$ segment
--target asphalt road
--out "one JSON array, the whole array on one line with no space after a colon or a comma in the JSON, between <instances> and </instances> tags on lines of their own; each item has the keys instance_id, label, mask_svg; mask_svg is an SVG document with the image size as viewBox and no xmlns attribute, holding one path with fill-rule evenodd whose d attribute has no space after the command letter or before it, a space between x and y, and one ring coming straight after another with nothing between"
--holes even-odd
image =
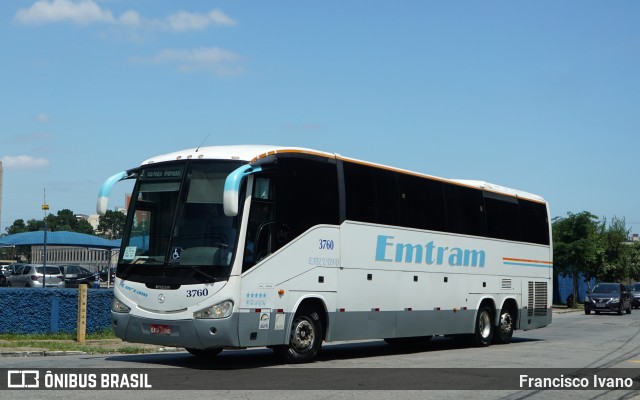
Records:
<instances>
[{"instance_id":1,"label":"asphalt road","mask_svg":"<svg viewBox=\"0 0 640 400\"><path fill-rule=\"evenodd\" d=\"M185 352L136 355L37 357L0 358L0 368L64 372L63 368L72 368L71 373L94 372L98 375L112 371L123 374L141 372L150 373L155 388L164 387L174 390L99 391L68 390L29 391L22 389L0 394L4 398L83 399L87 397L119 398L123 396L144 399L206 398L237 399L368 399L372 398L409 399L431 398L516 399L609 399L640 398L640 392L607 388L595 390L561 390L519 388L519 375L533 376L537 373L549 378L576 376L592 380L595 373L603 377L621 370L631 377L640 374L640 309L629 315L586 315L576 312L554 315L553 323L546 328L516 333L511 344L477 348L461 346L450 339L437 338L422 348L406 348L390 346L381 341L326 344L318 362L296 366L279 364L268 348L225 351L212 360L198 360ZM436 388L449 390L420 390L429 379L437 381ZM175 390L201 386L210 390ZM494 390L497 386L507 390Z\"/></svg>"}]
</instances>

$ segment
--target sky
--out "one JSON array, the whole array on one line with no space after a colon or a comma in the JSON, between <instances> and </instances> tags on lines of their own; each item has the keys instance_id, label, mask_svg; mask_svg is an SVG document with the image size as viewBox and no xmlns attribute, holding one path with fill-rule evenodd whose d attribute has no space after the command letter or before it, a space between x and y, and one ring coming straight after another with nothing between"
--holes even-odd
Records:
<instances>
[{"instance_id":1,"label":"sky","mask_svg":"<svg viewBox=\"0 0 640 400\"><path fill-rule=\"evenodd\" d=\"M447 178L481 180L541 195L549 202L552 218L588 210L602 219L623 218L633 233L640 233L640 186L638 176L640 141L640 1L477 1L375 0L331 1L77 0L0 1L0 157L4 171L0 234L17 219L42 219L44 196L52 214L66 208L78 214L94 214L99 188L108 177L154 156L201 145L262 144L304 147ZM114 191L110 206L124 206L125 186Z\"/></svg>"}]
</instances>

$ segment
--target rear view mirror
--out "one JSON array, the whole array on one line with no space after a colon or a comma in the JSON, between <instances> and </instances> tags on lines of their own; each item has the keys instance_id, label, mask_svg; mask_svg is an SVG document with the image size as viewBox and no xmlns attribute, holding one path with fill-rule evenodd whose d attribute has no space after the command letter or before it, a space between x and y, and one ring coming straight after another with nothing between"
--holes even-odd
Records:
<instances>
[{"instance_id":1,"label":"rear view mirror","mask_svg":"<svg viewBox=\"0 0 640 400\"><path fill-rule=\"evenodd\" d=\"M223 207L225 215L230 217L237 216L239 209L239 197L242 180L249 175L262 171L262 167L254 167L247 164L238 168L227 176L224 186L223 199Z\"/></svg>"}]
</instances>

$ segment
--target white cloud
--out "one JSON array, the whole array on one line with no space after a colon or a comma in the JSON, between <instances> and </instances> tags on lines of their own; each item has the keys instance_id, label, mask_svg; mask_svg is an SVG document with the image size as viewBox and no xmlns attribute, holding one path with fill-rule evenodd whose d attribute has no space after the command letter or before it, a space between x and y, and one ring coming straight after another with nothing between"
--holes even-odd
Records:
<instances>
[{"instance_id":1,"label":"white cloud","mask_svg":"<svg viewBox=\"0 0 640 400\"><path fill-rule=\"evenodd\" d=\"M36 116L36 120L41 123L45 123L49 122L49 118L46 114L40 113Z\"/></svg>"},{"instance_id":2,"label":"white cloud","mask_svg":"<svg viewBox=\"0 0 640 400\"><path fill-rule=\"evenodd\" d=\"M219 10L213 10L206 14L181 11L166 18L166 22L169 29L175 31L202 30L206 28L210 25L217 25L232 26L237 23Z\"/></svg>"},{"instance_id":3,"label":"white cloud","mask_svg":"<svg viewBox=\"0 0 640 400\"><path fill-rule=\"evenodd\" d=\"M37 169L41 168L48 167L50 163L48 159L28 156L24 155L18 156L4 156L1 160L5 169Z\"/></svg>"},{"instance_id":4,"label":"white cloud","mask_svg":"<svg viewBox=\"0 0 640 400\"><path fill-rule=\"evenodd\" d=\"M79 2L75 2L68 0L39 0L30 7L26 9L19 9L15 16L16 21L23 24L37 24L63 22L72 22L79 25L86 25L97 22L106 23L115 23L116 21L111 11L102 8L92 0L84 0Z\"/></svg>"},{"instance_id":5,"label":"white cloud","mask_svg":"<svg viewBox=\"0 0 640 400\"><path fill-rule=\"evenodd\" d=\"M142 25L142 20L140 16L137 12L132 10L128 10L121 15L118 20L120 24L125 26L132 27L137 27Z\"/></svg>"},{"instance_id":6,"label":"white cloud","mask_svg":"<svg viewBox=\"0 0 640 400\"><path fill-rule=\"evenodd\" d=\"M142 28L154 30L166 30L176 32L180 32L206 29L210 26L233 26L238 23L220 10L214 9L206 13L193 13L185 11L180 11L163 18L144 18L137 12L133 10L128 10L122 13L119 17L115 17L112 11L102 7L93 0L82 0L78 1L66 0L39 0L30 7L18 10L14 18L16 22L23 24L37 24L70 22L80 25L88 25L94 23L107 23L113 26L120 26L125 28L134 29Z\"/></svg>"},{"instance_id":7,"label":"white cloud","mask_svg":"<svg viewBox=\"0 0 640 400\"><path fill-rule=\"evenodd\" d=\"M197 49L164 49L154 56L150 61L157 64L176 64L179 70L185 72L191 72L203 70L211 71L218 75L235 75L242 72L242 68L237 65L243 58L236 53L215 47L202 47Z\"/></svg>"}]
</instances>

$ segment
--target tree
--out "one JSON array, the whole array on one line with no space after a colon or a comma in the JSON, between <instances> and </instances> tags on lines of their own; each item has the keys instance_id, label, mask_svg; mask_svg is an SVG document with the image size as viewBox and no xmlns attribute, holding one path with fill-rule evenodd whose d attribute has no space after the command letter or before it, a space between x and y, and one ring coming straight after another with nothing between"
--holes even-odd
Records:
<instances>
[{"instance_id":1,"label":"tree","mask_svg":"<svg viewBox=\"0 0 640 400\"><path fill-rule=\"evenodd\" d=\"M126 216L124 213L117 211L107 210L103 216L100 216L97 231L110 239L121 239L123 230L126 218Z\"/></svg>"},{"instance_id":2,"label":"tree","mask_svg":"<svg viewBox=\"0 0 640 400\"><path fill-rule=\"evenodd\" d=\"M623 281L636 276L632 267L633 251L633 247L626 243L630 234L630 229L626 228L626 223L624 219L614 217L609 225L603 229L602 236L605 248L601 262L601 268L598 274L599 279L605 281Z\"/></svg>"},{"instance_id":3,"label":"tree","mask_svg":"<svg viewBox=\"0 0 640 400\"><path fill-rule=\"evenodd\" d=\"M598 276L599 262L603 258L604 248L600 233L602 226L598 221L598 217L586 211L577 214L569 213L567 218L555 218L552 224L554 243L554 267L559 272L572 277L573 283L573 298L577 300L578 282L581 273L589 286L592 277Z\"/></svg>"},{"instance_id":4,"label":"tree","mask_svg":"<svg viewBox=\"0 0 640 400\"><path fill-rule=\"evenodd\" d=\"M11 235L14 234L20 233L27 232L27 227L23 219L18 219L14 221L12 225L7 228L6 227L7 234Z\"/></svg>"},{"instance_id":5,"label":"tree","mask_svg":"<svg viewBox=\"0 0 640 400\"><path fill-rule=\"evenodd\" d=\"M13 234L27 232L43 231L45 227L45 220L48 231L69 231L92 235L94 234L94 230L90 223L82 218L78 218L71 210L67 209L62 210L58 211L56 215L52 214L48 214L45 218L41 220L31 219L25 224L24 220L20 219L14 221L12 225L6 229L8 234Z\"/></svg>"}]
</instances>

